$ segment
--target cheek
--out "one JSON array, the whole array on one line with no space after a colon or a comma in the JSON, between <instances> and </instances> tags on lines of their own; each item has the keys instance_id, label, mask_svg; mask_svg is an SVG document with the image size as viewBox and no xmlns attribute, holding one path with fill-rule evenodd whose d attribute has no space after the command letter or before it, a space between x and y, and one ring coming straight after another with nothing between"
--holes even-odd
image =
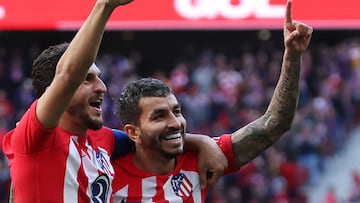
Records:
<instances>
[{"instance_id":1,"label":"cheek","mask_svg":"<svg viewBox=\"0 0 360 203\"><path fill-rule=\"evenodd\" d=\"M156 134L162 131L165 127L165 125L157 123L153 123L155 124L151 124L147 126L144 128L142 129L145 130L146 133L151 134Z\"/></svg>"},{"instance_id":2,"label":"cheek","mask_svg":"<svg viewBox=\"0 0 360 203\"><path fill-rule=\"evenodd\" d=\"M181 115L180 121L182 125L186 128L187 123L185 118L182 116Z\"/></svg>"},{"instance_id":3,"label":"cheek","mask_svg":"<svg viewBox=\"0 0 360 203\"><path fill-rule=\"evenodd\" d=\"M78 95L74 95L74 96L71 101L71 102L73 105L77 105L84 106L84 105L87 101L85 97L81 94L76 94Z\"/></svg>"},{"instance_id":4,"label":"cheek","mask_svg":"<svg viewBox=\"0 0 360 203\"><path fill-rule=\"evenodd\" d=\"M148 125L144 126L141 127L142 133L147 135L147 137L155 138L159 136L166 128L166 125L163 123L149 123Z\"/></svg>"}]
</instances>

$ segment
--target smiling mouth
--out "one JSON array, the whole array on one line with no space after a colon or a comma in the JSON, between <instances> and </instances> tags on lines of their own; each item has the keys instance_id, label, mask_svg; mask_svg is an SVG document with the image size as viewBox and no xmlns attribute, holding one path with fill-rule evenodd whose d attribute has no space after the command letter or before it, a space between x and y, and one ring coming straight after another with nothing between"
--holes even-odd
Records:
<instances>
[{"instance_id":1,"label":"smiling mouth","mask_svg":"<svg viewBox=\"0 0 360 203\"><path fill-rule=\"evenodd\" d=\"M163 136L162 139L167 140L177 140L182 138L180 137L182 137L180 133L176 133L176 134L169 135L167 136Z\"/></svg>"}]
</instances>

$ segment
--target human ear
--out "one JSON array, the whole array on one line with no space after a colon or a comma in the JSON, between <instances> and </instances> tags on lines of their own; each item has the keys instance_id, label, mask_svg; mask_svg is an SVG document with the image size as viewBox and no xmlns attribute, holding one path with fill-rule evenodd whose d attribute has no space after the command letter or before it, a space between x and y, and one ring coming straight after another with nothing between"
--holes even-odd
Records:
<instances>
[{"instance_id":1,"label":"human ear","mask_svg":"<svg viewBox=\"0 0 360 203\"><path fill-rule=\"evenodd\" d=\"M132 124L126 124L124 127L125 132L127 133L130 139L134 142L139 144L140 142L141 144L140 134L138 129L137 126L136 126Z\"/></svg>"}]
</instances>

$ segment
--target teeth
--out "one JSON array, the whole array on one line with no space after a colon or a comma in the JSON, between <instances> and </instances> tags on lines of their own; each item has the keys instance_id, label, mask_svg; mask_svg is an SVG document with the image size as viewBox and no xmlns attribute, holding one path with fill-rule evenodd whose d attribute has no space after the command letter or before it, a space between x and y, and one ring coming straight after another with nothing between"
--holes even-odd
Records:
<instances>
[{"instance_id":1,"label":"teeth","mask_svg":"<svg viewBox=\"0 0 360 203\"><path fill-rule=\"evenodd\" d=\"M90 101L89 104L94 107L99 108L101 107L102 101L101 99L97 99L99 100Z\"/></svg>"},{"instance_id":2,"label":"teeth","mask_svg":"<svg viewBox=\"0 0 360 203\"><path fill-rule=\"evenodd\" d=\"M166 140L177 139L181 138L181 134L179 133L175 134L174 134L162 137Z\"/></svg>"}]
</instances>

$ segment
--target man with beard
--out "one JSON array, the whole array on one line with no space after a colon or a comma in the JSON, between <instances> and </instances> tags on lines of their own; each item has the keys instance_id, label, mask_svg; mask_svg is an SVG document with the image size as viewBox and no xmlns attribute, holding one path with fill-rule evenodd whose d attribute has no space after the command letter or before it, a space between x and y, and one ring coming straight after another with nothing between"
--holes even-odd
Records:
<instances>
[{"instance_id":1,"label":"man with beard","mask_svg":"<svg viewBox=\"0 0 360 203\"><path fill-rule=\"evenodd\" d=\"M114 203L135 202L205 202L206 193L209 187L200 187L199 172L196 165L199 160L196 152L183 152L183 141L186 134L186 121L182 114L181 106L171 89L163 82L157 79L149 78L144 78L130 83L124 88L118 101L118 114L126 132L135 145L134 152L112 161L116 176L113 182L114 198ZM284 40L285 48L281 70L281 74L266 112L259 118L231 134L227 134L214 138L224 153L229 165L226 173L236 172L242 166L255 158L273 144L286 132L291 128L297 106L299 94L299 81L302 55L308 46L312 33L312 28L304 24L292 21L291 10L291 0L287 1L284 29Z\"/></svg>"},{"instance_id":2,"label":"man with beard","mask_svg":"<svg viewBox=\"0 0 360 203\"><path fill-rule=\"evenodd\" d=\"M3 147L5 153L9 159L9 163L14 191L14 201L23 203L48 202L99 202L104 203L112 202L112 181L114 177L114 170L110 162L110 155L115 154L123 154L130 151L130 145L124 131L114 130L103 126L102 110L101 105L107 88L100 77L100 70L94 63L107 22L115 8L129 3L133 0L97 0L90 14L72 40L70 44L65 43L50 47L44 51L34 60L32 72L33 80L33 85L37 98L20 120L15 128L10 131L4 138ZM206 144L201 150L211 150L222 158L222 153L213 141L200 140L193 136L198 141L189 146L199 146ZM227 163L221 161L222 165L213 160L213 168L217 174L221 174ZM210 180L206 180L206 175L204 171L204 181L217 181L216 177ZM214 156L207 156L208 159L220 160Z\"/></svg>"}]
</instances>

